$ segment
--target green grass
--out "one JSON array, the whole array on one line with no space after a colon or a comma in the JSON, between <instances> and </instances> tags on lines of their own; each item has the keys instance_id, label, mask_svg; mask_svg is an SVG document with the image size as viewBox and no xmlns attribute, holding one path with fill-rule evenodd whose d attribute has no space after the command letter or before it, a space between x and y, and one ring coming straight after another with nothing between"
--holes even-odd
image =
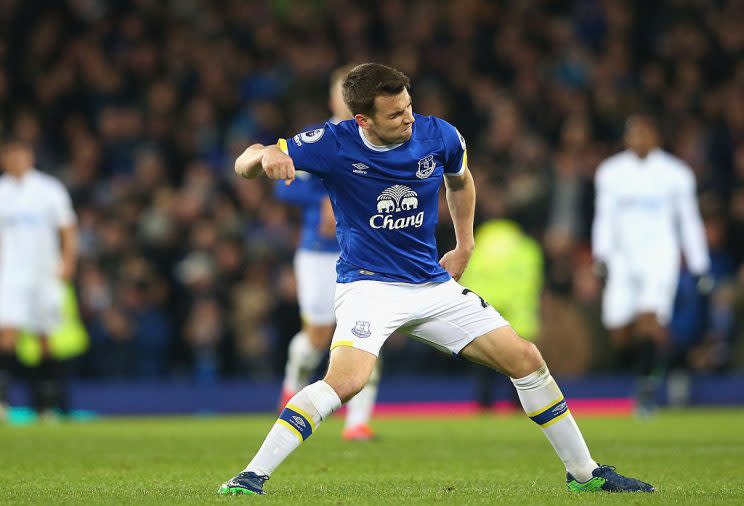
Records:
<instances>
[{"instance_id":1,"label":"green grass","mask_svg":"<svg viewBox=\"0 0 744 506\"><path fill-rule=\"evenodd\" d=\"M268 495L225 497L215 495L220 483L242 469L260 443L273 420L269 417L167 418L106 419L87 423L16 427L0 426L0 504L242 504L250 502L292 505L325 504L744 504L744 410L700 410L663 413L651 422L640 423L631 419L589 418L579 421L594 455L600 462L616 465L619 470L653 483L659 491L651 495L571 494L566 491L561 464L538 428L522 416L455 419L381 419L374 424L383 439L372 443L343 443L339 437L341 421L337 418L327 422L274 475L267 485Z\"/></svg>"}]
</instances>

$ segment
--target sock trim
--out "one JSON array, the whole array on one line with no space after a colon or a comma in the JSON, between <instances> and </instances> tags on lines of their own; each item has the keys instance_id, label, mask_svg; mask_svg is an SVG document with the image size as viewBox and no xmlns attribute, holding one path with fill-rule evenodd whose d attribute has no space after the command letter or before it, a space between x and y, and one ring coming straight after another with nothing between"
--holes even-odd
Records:
<instances>
[{"instance_id":1,"label":"sock trim","mask_svg":"<svg viewBox=\"0 0 744 506\"><path fill-rule=\"evenodd\" d=\"M298 434L302 441L306 440L313 432L313 426L311 421L303 415L286 406L276 421L291 428Z\"/></svg>"},{"instance_id":2,"label":"sock trim","mask_svg":"<svg viewBox=\"0 0 744 506\"><path fill-rule=\"evenodd\" d=\"M565 399L562 398L555 402L535 415L529 415L533 421L543 428L547 427L555 423L560 419L565 417L570 413Z\"/></svg>"},{"instance_id":3,"label":"sock trim","mask_svg":"<svg viewBox=\"0 0 744 506\"><path fill-rule=\"evenodd\" d=\"M528 417L532 418L543 413L557 404L564 400L564 396L561 395L561 396L556 399L552 401L544 407L535 411L530 413L526 413Z\"/></svg>"},{"instance_id":4,"label":"sock trim","mask_svg":"<svg viewBox=\"0 0 744 506\"><path fill-rule=\"evenodd\" d=\"M311 415L304 410L300 408L293 404L288 403L285 407L294 411L306 419L309 423L311 427L311 432L314 432L316 430L316 426Z\"/></svg>"},{"instance_id":5,"label":"sock trim","mask_svg":"<svg viewBox=\"0 0 744 506\"><path fill-rule=\"evenodd\" d=\"M552 425L565 418L571 414L570 410L567 409L564 413L549 421L541 426L543 429L548 427Z\"/></svg>"}]
</instances>

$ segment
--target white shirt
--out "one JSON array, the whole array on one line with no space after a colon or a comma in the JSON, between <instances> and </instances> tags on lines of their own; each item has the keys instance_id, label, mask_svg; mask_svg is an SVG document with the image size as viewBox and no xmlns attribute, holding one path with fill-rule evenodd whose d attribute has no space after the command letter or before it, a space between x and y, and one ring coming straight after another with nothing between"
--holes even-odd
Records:
<instances>
[{"instance_id":1,"label":"white shirt","mask_svg":"<svg viewBox=\"0 0 744 506\"><path fill-rule=\"evenodd\" d=\"M709 269L710 260L704 230L697 204L694 173L683 161L660 149L655 149L644 158L638 157L634 152L627 150L606 159L596 171L596 206L592 237L593 254L596 258L608 262L622 255L633 267L642 267L656 261L679 262L680 249L684 254L688 267L693 274L702 274Z\"/></svg>"},{"instance_id":2,"label":"white shirt","mask_svg":"<svg viewBox=\"0 0 744 506\"><path fill-rule=\"evenodd\" d=\"M30 170L19 179L6 173L0 177L0 283L27 283L36 280L56 276L60 265L61 256L59 234L60 229L74 224L76 219L68 192L58 180L36 170Z\"/></svg>"}]
</instances>

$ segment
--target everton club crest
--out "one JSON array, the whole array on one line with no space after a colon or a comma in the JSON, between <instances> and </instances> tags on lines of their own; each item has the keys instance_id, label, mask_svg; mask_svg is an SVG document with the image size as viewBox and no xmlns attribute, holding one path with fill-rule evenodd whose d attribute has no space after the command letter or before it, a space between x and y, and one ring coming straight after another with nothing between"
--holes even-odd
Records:
<instances>
[{"instance_id":1,"label":"everton club crest","mask_svg":"<svg viewBox=\"0 0 744 506\"><path fill-rule=\"evenodd\" d=\"M351 332L355 335L360 338L366 338L371 336L370 323L366 321L357 321L355 325L352 329Z\"/></svg>"},{"instance_id":2,"label":"everton club crest","mask_svg":"<svg viewBox=\"0 0 744 506\"><path fill-rule=\"evenodd\" d=\"M434 160L434 155L428 155L418 161L418 169L415 175L420 179L426 179L432 174L436 167L436 163Z\"/></svg>"}]
</instances>

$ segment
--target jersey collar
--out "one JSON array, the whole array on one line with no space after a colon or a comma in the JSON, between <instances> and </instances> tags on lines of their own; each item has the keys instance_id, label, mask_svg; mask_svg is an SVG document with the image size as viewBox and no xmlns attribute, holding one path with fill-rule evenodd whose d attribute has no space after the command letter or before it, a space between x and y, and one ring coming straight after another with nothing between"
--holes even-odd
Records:
<instances>
[{"instance_id":1,"label":"jersey collar","mask_svg":"<svg viewBox=\"0 0 744 506\"><path fill-rule=\"evenodd\" d=\"M380 152L384 152L389 151L401 146L404 143L393 144L382 146L378 146L371 143L365 136L361 127L358 125L358 131L359 135L366 147L374 151Z\"/></svg>"}]
</instances>

